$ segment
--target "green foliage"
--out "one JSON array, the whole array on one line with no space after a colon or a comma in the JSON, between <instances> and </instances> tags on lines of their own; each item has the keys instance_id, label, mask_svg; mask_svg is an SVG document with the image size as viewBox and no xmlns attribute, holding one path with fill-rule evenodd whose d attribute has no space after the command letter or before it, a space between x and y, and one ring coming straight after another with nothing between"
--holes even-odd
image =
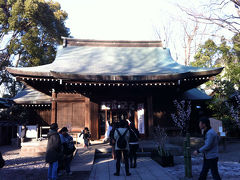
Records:
<instances>
[{"instance_id":1,"label":"green foliage","mask_svg":"<svg viewBox=\"0 0 240 180\"><path fill-rule=\"evenodd\" d=\"M226 115L227 116L223 116L222 121L224 129L224 131L228 132L227 133L227 136L236 137L240 137L240 129L237 125L236 121L234 121L231 117Z\"/></svg>"},{"instance_id":2,"label":"green foliage","mask_svg":"<svg viewBox=\"0 0 240 180\"><path fill-rule=\"evenodd\" d=\"M229 100L229 98L235 91L240 89L240 34L236 34L232 39L230 43L223 38L218 46L213 40L207 40L204 44L199 47L198 51L194 57L195 61L191 63L192 66L207 67L224 67L223 72L219 75L216 76L215 80L206 83L207 88L211 88L213 91L213 98L207 107L212 111L213 116L217 117L217 119L223 120L223 125L225 129L230 135L237 134L236 131L238 130L234 121L229 112L229 108L226 107L225 102Z\"/></svg>"},{"instance_id":3,"label":"green foliage","mask_svg":"<svg viewBox=\"0 0 240 180\"><path fill-rule=\"evenodd\" d=\"M18 65L25 66L33 66L40 65L52 62L54 60L56 52L56 48L59 43L61 43L61 36L68 36L68 29L65 27L64 22L67 17L67 13L61 10L60 4L52 1L38 0L13 0L9 1L1 1L0 15L1 31L1 40L5 36L11 34L11 38L7 46L6 51L11 55L19 55Z\"/></svg>"},{"instance_id":4,"label":"green foliage","mask_svg":"<svg viewBox=\"0 0 240 180\"><path fill-rule=\"evenodd\" d=\"M214 61L214 57L217 51L217 45L210 39L206 41L204 45L201 45L198 51L195 55L194 57L195 61L191 63L192 66L201 67L213 67L214 64L213 59Z\"/></svg>"},{"instance_id":5,"label":"green foliage","mask_svg":"<svg viewBox=\"0 0 240 180\"><path fill-rule=\"evenodd\" d=\"M62 43L61 36L67 37L69 34L69 29L65 27L64 21L67 19L67 13L61 10L60 4L51 0L0 0L0 41L1 45L6 45L0 51L0 70L4 70L6 66L12 66L12 60L16 60L16 66L34 66L46 64L51 63L55 59L57 46ZM4 81L0 77L0 84Z\"/></svg>"}]
</instances>

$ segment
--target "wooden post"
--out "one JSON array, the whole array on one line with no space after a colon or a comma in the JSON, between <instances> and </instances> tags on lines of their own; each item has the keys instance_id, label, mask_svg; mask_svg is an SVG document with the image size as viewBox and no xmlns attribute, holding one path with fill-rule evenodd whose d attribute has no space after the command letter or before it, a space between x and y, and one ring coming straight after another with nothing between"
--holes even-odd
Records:
<instances>
[{"instance_id":1,"label":"wooden post","mask_svg":"<svg viewBox=\"0 0 240 180\"><path fill-rule=\"evenodd\" d=\"M113 123L112 118L112 111L110 109L110 123Z\"/></svg>"},{"instance_id":2,"label":"wooden post","mask_svg":"<svg viewBox=\"0 0 240 180\"><path fill-rule=\"evenodd\" d=\"M57 123L57 102L56 101L57 95L54 89L52 89L52 104L51 119L51 125L53 123Z\"/></svg>"},{"instance_id":3,"label":"wooden post","mask_svg":"<svg viewBox=\"0 0 240 180\"><path fill-rule=\"evenodd\" d=\"M86 106L85 113L85 127L88 127L90 130L91 125L90 116L90 99L85 97L85 108Z\"/></svg>"},{"instance_id":4,"label":"wooden post","mask_svg":"<svg viewBox=\"0 0 240 180\"><path fill-rule=\"evenodd\" d=\"M107 125L108 121L107 116L107 110L105 108L105 133L107 130Z\"/></svg>"},{"instance_id":5,"label":"wooden post","mask_svg":"<svg viewBox=\"0 0 240 180\"><path fill-rule=\"evenodd\" d=\"M150 132L153 132L153 109L152 96L148 96L147 99L147 105L148 119L148 136L150 136Z\"/></svg>"},{"instance_id":6,"label":"wooden post","mask_svg":"<svg viewBox=\"0 0 240 180\"><path fill-rule=\"evenodd\" d=\"M190 134L188 133L187 132L186 137L184 141L184 157L185 173L185 177L190 178L192 177L192 169L191 156L190 141Z\"/></svg>"},{"instance_id":7,"label":"wooden post","mask_svg":"<svg viewBox=\"0 0 240 180\"><path fill-rule=\"evenodd\" d=\"M134 111L134 116L135 128L139 129L138 128L138 116L137 111Z\"/></svg>"}]
</instances>

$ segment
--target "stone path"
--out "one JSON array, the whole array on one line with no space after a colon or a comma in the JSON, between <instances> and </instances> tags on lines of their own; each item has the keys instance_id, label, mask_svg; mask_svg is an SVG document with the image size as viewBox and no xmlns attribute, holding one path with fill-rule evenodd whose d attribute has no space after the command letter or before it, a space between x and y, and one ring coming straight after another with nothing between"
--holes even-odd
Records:
<instances>
[{"instance_id":1,"label":"stone path","mask_svg":"<svg viewBox=\"0 0 240 180\"><path fill-rule=\"evenodd\" d=\"M139 157L137 164L137 168L130 168L131 176L126 176L125 172L125 168L123 164L121 167L120 174L120 176L114 176L113 173L114 173L116 168L115 165L116 161L108 158L97 159L95 163L91 172L89 180L157 180L161 179L166 180L175 180L175 178L170 175L167 171L149 157L141 157L140 159Z\"/></svg>"}]
</instances>

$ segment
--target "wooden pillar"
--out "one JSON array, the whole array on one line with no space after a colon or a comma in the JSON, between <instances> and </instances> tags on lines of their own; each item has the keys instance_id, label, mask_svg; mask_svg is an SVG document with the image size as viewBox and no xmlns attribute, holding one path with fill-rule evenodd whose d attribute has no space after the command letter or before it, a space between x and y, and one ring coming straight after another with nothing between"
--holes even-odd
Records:
<instances>
[{"instance_id":1,"label":"wooden pillar","mask_svg":"<svg viewBox=\"0 0 240 180\"><path fill-rule=\"evenodd\" d=\"M108 123L107 114L107 110L105 108L105 132L106 132L108 124L106 123Z\"/></svg>"},{"instance_id":2,"label":"wooden pillar","mask_svg":"<svg viewBox=\"0 0 240 180\"><path fill-rule=\"evenodd\" d=\"M139 129L138 128L138 116L137 111L134 111L134 118L135 128Z\"/></svg>"},{"instance_id":3,"label":"wooden pillar","mask_svg":"<svg viewBox=\"0 0 240 180\"><path fill-rule=\"evenodd\" d=\"M53 123L57 123L57 102L56 101L57 95L54 89L52 91L52 102L51 117L51 125Z\"/></svg>"},{"instance_id":4,"label":"wooden pillar","mask_svg":"<svg viewBox=\"0 0 240 180\"><path fill-rule=\"evenodd\" d=\"M148 136L152 135L151 134L152 131L153 133L153 124L154 126L153 117L153 107L152 96L148 96L147 99L147 108L148 116L147 114L148 120Z\"/></svg>"},{"instance_id":5,"label":"wooden pillar","mask_svg":"<svg viewBox=\"0 0 240 180\"><path fill-rule=\"evenodd\" d=\"M112 111L110 109L110 123L113 123L112 118Z\"/></svg>"},{"instance_id":6,"label":"wooden pillar","mask_svg":"<svg viewBox=\"0 0 240 180\"><path fill-rule=\"evenodd\" d=\"M91 128L89 127L91 127L90 114L90 99L85 97L85 127Z\"/></svg>"}]
</instances>

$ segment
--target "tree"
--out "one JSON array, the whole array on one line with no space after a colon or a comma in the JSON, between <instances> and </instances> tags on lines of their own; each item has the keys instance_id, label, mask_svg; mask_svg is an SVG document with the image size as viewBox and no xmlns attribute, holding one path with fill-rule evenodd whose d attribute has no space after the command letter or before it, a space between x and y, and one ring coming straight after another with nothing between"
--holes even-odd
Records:
<instances>
[{"instance_id":1,"label":"tree","mask_svg":"<svg viewBox=\"0 0 240 180\"><path fill-rule=\"evenodd\" d=\"M201 11L197 11L192 9L182 8L182 10L186 12L194 22L196 18L200 23L208 24L217 26L221 29L225 29L235 34L236 34L240 33L240 21L239 23L240 17L240 1L238 0L210 0L208 4L204 4L202 8L198 8L202 10ZM234 11L229 11L229 8L234 8Z\"/></svg>"},{"instance_id":2,"label":"tree","mask_svg":"<svg viewBox=\"0 0 240 180\"><path fill-rule=\"evenodd\" d=\"M208 85L214 86L215 92L220 94L218 95L229 96L232 92L233 94L234 89L239 89L240 87L240 55L239 57L240 49L240 34L236 34L232 39L231 43L227 43L227 42L223 37L220 44L218 45L212 40L211 39L207 40L204 44L200 46L194 58L196 60L191 63L192 66L205 67L224 67L224 72L216 77L215 81L208 83Z\"/></svg>"},{"instance_id":3,"label":"tree","mask_svg":"<svg viewBox=\"0 0 240 180\"><path fill-rule=\"evenodd\" d=\"M230 100L230 98L236 91L240 89L240 55L239 57L240 49L240 42L239 40L240 34L236 34L236 35L232 37L231 42L226 41L223 37L219 45L218 45L211 39L207 40L204 44L199 47L198 51L195 56L195 61L190 64L194 66L207 67L217 67L221 66L224 67L224 71L213 80L206 83L207 87L213 90L213 97L211 101L207 107L213 112L212 115L223 121L223 126L224 124L225 129L228 133L228 135L232 135L237 134L238 130L237 124L238 122L237 115L239 111L235 110L231 104L229 106L226 102ZM236 107L239 109L239 106Z\"/></svg>"},{"instance_id":4,"label":"tree","mask_svg":"<svg viewBox=\"0 0 240 180\"><path fill-rule=\"evenodd\" d=\"M52 62L55 58L57 45L61 43L61 36L69 36L69 30L65 26L64 22L67 17L67 13L61 10L60 4L51 0L50 1L40 0L0 0L0 41L1 45L0 56L0 70L2 71L2 75L5 74L4 70L6 66L12 66L16 63L15 67L22 66L33 66L46 64ZM1 76L0 86L5 79Z\"/></svg>"}]
</instances>

